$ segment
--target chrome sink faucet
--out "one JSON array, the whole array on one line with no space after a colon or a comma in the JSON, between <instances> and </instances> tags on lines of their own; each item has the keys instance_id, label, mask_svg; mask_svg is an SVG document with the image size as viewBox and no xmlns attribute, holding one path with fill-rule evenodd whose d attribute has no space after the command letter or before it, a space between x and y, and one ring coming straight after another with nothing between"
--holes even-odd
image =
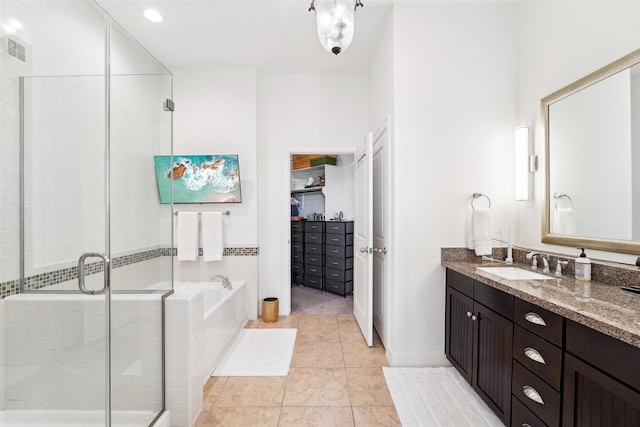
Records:
<instances>
[{"instance_id":1,"label":"chrome sink faucet","mask_svg":"<svg viewBox=\"0 0 640 427\"><path fill-rule=\"evenodd\" d=\"M228 278L228 277L222 275L216 274L210 278L210 281L214 281L217 279L221 279L223 287L226 289L233 290L232 285Z\"/></svg>"},{"instance_id":2,"label":"chrome sink faucet","mask_svg":"<svg viewBox=\"0 0 640 427\"><path fill-rule=\"evenodd\" d=\"M543 268L543 273L549 273L550 271L549 265L548 256L547 254L543 254L536 252L530 252L526 255L526 259L532 259L533 257L532 269L536 269L537 267L537 260L536 255L540 255L541 260L542 259L544 267Z\"/></svg>"}]
</instances>

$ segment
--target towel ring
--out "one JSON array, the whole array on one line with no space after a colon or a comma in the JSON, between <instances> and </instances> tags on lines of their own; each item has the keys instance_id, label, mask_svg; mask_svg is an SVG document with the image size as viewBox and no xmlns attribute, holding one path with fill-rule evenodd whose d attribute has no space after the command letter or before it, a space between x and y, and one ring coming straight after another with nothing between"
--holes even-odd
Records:
<instances>
[{"instance_id":1,"label":"towel ring","mask_svg":"<svg viewBox=\"0 0 640 427\"><path fill-rule=\"evenodd\" d=\"M567 198L569 201L569 208L572 208L573 204L572 199L567 194L563 193L555 192L553 195L555 202L554 207L555 205L555 209L558 209L557 202L558 204L558 199L563 198Z\"/></svg>"},{"instance_id":2,"label":"towel ring","mask_svg":"<svg viewBox=\"0 0 640 427\"><path fill-rule=\"evenodd\" d=\"M485 197L487 199L489 206L490 209L491 207L491 201L489 197L488 196L481 193L473 193L472 198L473 196L471 203L472 209L475 209L474 202L474 200L481 197Z\"/></svg>"}]
</instances>

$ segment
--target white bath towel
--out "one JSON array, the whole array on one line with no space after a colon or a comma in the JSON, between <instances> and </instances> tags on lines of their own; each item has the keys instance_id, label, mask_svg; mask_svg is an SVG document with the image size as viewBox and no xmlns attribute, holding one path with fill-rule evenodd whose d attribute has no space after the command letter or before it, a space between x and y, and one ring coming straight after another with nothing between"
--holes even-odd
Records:
<instances>
[{"instance_id":1,"label":"white bath towel","mask_svg":"<svg viewBox=\"0 0 640 427\"><path fill-rule=\"evenodd\" d=\"M198 254L198 212L178 212L177 237L177 255L179 261L196 261Z\"/></svg>"},{"instance_id":2,"label":"white bath towel","mask_svg":"<svg viewBox=\"0 0 640 427\"><path fill-rule=\"evenodd\" d=\"M576 235L576 225L575 221L574 210L570 207L568 208L555 208L553 222L552 227L552 232L555 234L567 235L572 236Z\"/></svg>"},{"instance_id":3,"label":"white bath towel","mask_svg":"<svg viewBox=\"0 0 640 427\"><path fill-rule=\"evenodd\" d=\"M222 260L223 252L223 233L222 212L202 212L202 233L203 255L203 262Z\"/></svg>"},{"instance_id":4,"label":"white bath towel","mask_svg":"<svg viewBox=\"0 0 640 427\"><path fill-rule=\"evenodd\" d=\"M486 208L474 208L471 217L471 238L473 242L473 247L477 256L487 255L491 255L492 251L491 226L490 210Z\"/></svg>"}]
</instances>

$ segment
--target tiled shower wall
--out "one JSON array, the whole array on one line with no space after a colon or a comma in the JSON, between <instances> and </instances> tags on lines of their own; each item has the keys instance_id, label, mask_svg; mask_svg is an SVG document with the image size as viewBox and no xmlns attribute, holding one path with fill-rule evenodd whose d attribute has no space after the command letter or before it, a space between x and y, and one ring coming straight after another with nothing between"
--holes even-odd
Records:
<instances>
[{"instance_id":1,"label":"tiled shower wall","mask_svg":"<svg viewBox=\"0 0 640 427\"><path fill-rule=\"evenodd\" d=\"M117 290L139 290L158 282L162 276L158 270L164 266L161 257L171 257L177 255L177 250L169 248L157 248L113 258L112 267L114 271L114 281L117 285ZM33 290L46 288L61 283L77 280L77 267L73 266L31 276L25 278L25 289ZM224 248L223 257L235 256L244 257L251 257L259 255L259 248L253 247L244 248ZM20 292L20 279L0 283L0 300ZM86 263L86 270L89 275L100 273L103 269L102 262ZM151 264L147 261L160 261L160 265ZM143 268L148 264L152 266L149 268ZM200 256L202 253L202 248L200 248ZM205 280L199 278L193 280ZM144 269L141 273L140 268Z\"/></svg>"}]
</instances>

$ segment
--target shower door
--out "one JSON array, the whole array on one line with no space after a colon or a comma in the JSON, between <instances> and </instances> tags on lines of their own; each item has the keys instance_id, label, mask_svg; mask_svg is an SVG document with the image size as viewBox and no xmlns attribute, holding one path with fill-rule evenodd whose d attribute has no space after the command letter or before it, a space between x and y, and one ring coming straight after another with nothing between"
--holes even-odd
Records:
<instances>
[{"instance_id":1,"label":"shower door","mask_svg":"<svg viewBox=\"0 0 640 427\"><path fill-rule=\"evenodd\" d=\"M3 90L16 91L16 124L1 123L19 136L20 161L15 167L19 176L20 236L20 290L1 301L0 426L40 425L45 426L151 426L157 421L164 409L164 363L163 302L172 289L172 206L160 205L152 156L172 154L172 113L163 107L172 94L172 75L93 2L15 2L17 14L23 4L35 4L26 16L31 32L25 65L7 62L3 55L3 71L16 66L15 89L10 86L12 76L3 75ZM14 2L0 4L3 14Z\"/></svg>"}]
</instances>

